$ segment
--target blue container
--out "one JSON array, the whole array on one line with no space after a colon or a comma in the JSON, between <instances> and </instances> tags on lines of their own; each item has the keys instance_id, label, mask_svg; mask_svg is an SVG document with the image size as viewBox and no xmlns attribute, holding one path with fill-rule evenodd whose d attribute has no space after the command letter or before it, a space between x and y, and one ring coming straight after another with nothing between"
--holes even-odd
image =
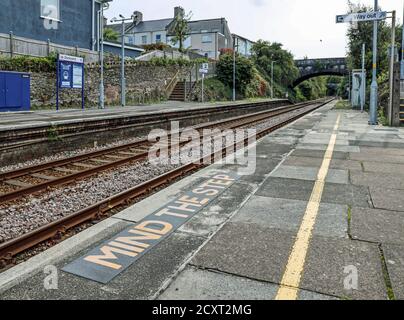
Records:
<instances>
[{"instance_id":1,"label":"blue container","mask_svg":"<svg viewBox=\"0 0 404 320\"><path fill-rule=\"evenodd\" d=\"M30 110L30 74L26 73L0 71L0 112L9 111L26 111Z\"/></svg>"}]
</instances>

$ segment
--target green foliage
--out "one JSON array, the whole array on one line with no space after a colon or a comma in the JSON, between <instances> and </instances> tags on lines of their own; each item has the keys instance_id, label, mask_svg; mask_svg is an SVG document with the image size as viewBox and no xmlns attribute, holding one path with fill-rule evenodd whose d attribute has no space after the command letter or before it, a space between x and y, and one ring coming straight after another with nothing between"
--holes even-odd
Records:
<instances>
[{"instance_id":1,"label":"green foliage","mask_svg":"<svg viewBox=\"0 0 404 320\"><path fill-rule=\"evenodd\" d=\"M189 22L191 19L192 14L190 12L188 15L184 16L180 14L177 15L174 20L174 27L172 31L173 35L171 41L173 45L174 46L178 44L179 50L181 52L185 52L186 50L184 47L184 43L188 37L190 30L189 26Z\"/></svg>"},{"instance_id":2,"label":"green foliage","mask_svg":"<svg viewBox=\"0 0 404 320\"><path fill-rule=\"evenodd\" d=\"M41 57L19 56L11 58L0 58L0 70L8 71L27 72L52 72L56 71L56 53L52 53L49 57Z\"/></svg>"},{"instance_id":3,"label":"green foliage","mask_svg":"<svg viewBox=\"0 0 404 320\"><path fill-rule=\"evenodd\" d=\"M326 83L327 85L327 77L317 77L305 81L299 85L297 89L299 94L299 101L311 100L313 100L317 99L326 95L327 88ZM302 100L302 96L305 98Z\"/></svg>"},{"instance_id":4,"label":"green foliage","mask_svg":"<svg viewBox=\"0 0 404 320\"><path fill-rule=\"evenodd\" d=\"M115 29L109 28L105 28L104 31L104 39L107 41L118 41L120 37L119 33L114 30Z\"/></svg>"},{"instance_id":5,"label":"green foliage","mask_svg":"<svg viewBox=\"0 0 404 320\"><path fill-rule=\"evenodd\" d=\"M223 82L216 78L209 78L204 80L204 95L205 101L212 101L210 102L219 101L223 101L230 100L232 96L232 89L228 86L226 86ZM199 91L198 95L200 95L201 87L201 81L199 81L198 86L198 91Z\"/></svg>"},{"instance_id":6,"label":"green foliage","mask_svg":"<svg viewBox=\"0 0 404 320\"><path fill-rule=\"evenodd\" d=\"M173 59L158 57L153 57L150 61L146 62L147 64L155 66L190 66L194 64L195 62L190 60L184 59L183 58Z\"/></svg>"},{"instance_id":7,"label":"green foliage","mask_svg":"<svg viewBox=\"0 0 404 320\"><path fill-rule=\"evenodd\" d=\"M245 95L246 99L247 98L266 97L270 95L270 86L268 82L261 76L255 68L254 67L254 72L253 77L250 83L246 86Z\"/></svg>"},{"instance_id":8,"label":"green foliage","mask_svg":"<svg viewBox=\"0 0 404 320\"><path fill-rule=\"evenodd\" d=\"M154 43L156 44L152 44L142 45L143 49L145 49L147 53L148 52L156 50L164 51L164 49L166 49L170 47L170 46L164 43Z\"/></svg>"},{"instance_id":9,"label":"green foliage","mask_svg":"<svg viewBox=\"0 0 404 320\"><path fill-rule=\"evenodd\" d=\"M247 86L253 78L254 74L252 61L236 53L236 90L240 93L244 93ZM216 67L217 77L223 84L229 87L233 87L233 70L234 60L232 54L225 54L221 55Z\"/></svg>"},{"instance_id":10,"label":"green foliage","mask_svg":"<svg viewBox=\"0 0 404 320\"><path fill-rule=\"evenodd\" d=\"M252 58L257 69L264 77L267 81L271 82L272 61L275 61L274 68L274 82L285 88L292 85L293 81L299 76L299 70L295 65L292 53L284 49L282 44L278 43L271 43L267 41L259 40L252 48Z\"/></svg>"}]
</instances>

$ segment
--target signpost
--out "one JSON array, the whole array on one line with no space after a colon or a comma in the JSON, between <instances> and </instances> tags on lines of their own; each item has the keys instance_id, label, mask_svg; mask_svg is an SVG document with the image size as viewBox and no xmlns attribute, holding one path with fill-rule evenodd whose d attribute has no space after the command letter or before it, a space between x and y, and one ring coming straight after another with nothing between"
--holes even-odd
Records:
<instances>
[{"instance_id":1,"label":"signpost","mask_svg":"<svg viewBox=\"0 0 404 320\"><path fill-rule=\"evenodd\" d=\"M59 54L57 61L57 69L56 92L56 110L59 110L59 93L60 89L81 89L82 101L82 108L84 111L84 59L80 57Z\"/></svg>"},{"instance_id":2,"label":"signpost","mask_svg":"<svg viewBox=\"0 0 404 320\"><path fill-rule=\"evenodd\" d=\"M336 19L336 23L346 23L359 22L372 21L376 21L383 20L387 18L387 12L383 11L378 11L376 12L355 13L351 14L343 15L337 15Z\"/></svg>"},{"instance_id":3,"label":"signpost","mask_svg":"<svg viewBox=\"0 0 404 320\"><path fill-rule=\"evenodd\" d=\"M378 4L378 0L375 0L374 10L373 12L355 13L344 15L338 15L336 18L336 23L345 23L360 22L373 21L373 53L372 76L371 92L370 101L370 116L369 125L377 125L377 107L378 95L377 72L377 49L378 27L378 22L387 18L388 12L383 11L379 11Z\"/></svg>"},{"instance_id":4,"label":"signpost","mask_svg":"<svg viewBox=\"0 0 404 320\"><path fill-rule=\"evenodd\" d=\"M204 82L205 74L208 74L209 70L209 64L207 63L203 63L201 68L199 69L199 73L203 74L202 75L202 87L201 98L202 104L204 101Z\"/></svg>"}]
</instances>

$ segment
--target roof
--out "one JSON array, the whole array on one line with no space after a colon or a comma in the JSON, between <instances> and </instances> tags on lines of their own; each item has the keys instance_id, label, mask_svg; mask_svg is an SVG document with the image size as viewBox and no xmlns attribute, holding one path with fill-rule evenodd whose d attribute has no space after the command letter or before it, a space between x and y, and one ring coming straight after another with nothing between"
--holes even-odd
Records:
<instances>
[{"instance_id":1,"label":"roof","mask_svg":"<svg viewBox=\"0 0 404 320\"><path fill-rule=\"evenodd\" d=\"M241 39L252 43L256 43L256 42L244 37L237 34L232 34L233 37L236 37Z\"/></svg>"},{"instance_id":2,"label":"roof","mask_svg":"<svg viewBox=\"0 0 404 320\"><path fill-rule=\"evenodd\" d=\"M144 21L140 23L134 27L132 22L125 24L125 30L130 33L138 33L158 31L165 31L169 25L173 20L172 18L168 19L164 19L156 20ZM215 19L211 19L194 21L189 22L190 33L199 33L203 30L209 32L218 32L223 33L225 32L224 27L225 18L219 18ZM105 28L110 28L120 33L121 33L122 24L110 24Z\"/></svg>"},{"instance_id":3,"label":"roof","mask_svg":"<svg viewBox=\"0 0 404 320\"><path fill-rule=\"evenodd\" d=\"M162 31L166 30L167 26L171 23L173 19L171 18L172 19L167 19L153 20L140 22L137 26L134 26L132 22L128 23L125 24L125 28L128 32L133 33L139 33L157 31ZM121 32L122 24L112 24L107 26L107 28L110 28L115 30L116 31Z\"/></svg>"},{"instance_id":4,"label":"roof","mask_svg":"<svg viewBox=\"0 0 404 320\"><path fill-rule=\"evenodd\" d=\"M227 21L223 18L218 18L216 19L201 20L195 21L191 21L189 22L189 26L191 33L194 32L201 32L202 30L206 30L209 32L219 32L224 33L224 22Z\"/></svg>"}]
</instances>

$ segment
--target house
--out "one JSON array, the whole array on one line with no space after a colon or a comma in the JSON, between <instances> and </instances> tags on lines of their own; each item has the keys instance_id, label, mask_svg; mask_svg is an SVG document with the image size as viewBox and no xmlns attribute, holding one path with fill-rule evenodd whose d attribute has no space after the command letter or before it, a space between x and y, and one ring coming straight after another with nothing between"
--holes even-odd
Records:
<instances>
[{"instance_id":1,"label":"house","mask_svg":"<svg viewBox=\"0 0 404 320\"><path fill-rule=\"evenodd\" d=\"M49 40L52 43L65 46L82 48L91 50L95 50L98 39L99 14L100 6L100 0L34 0L1 0L0 21L0 33L7 34L11 33L16 36L45 42Z\"/></svg>"},{"instance_id":2,"label":"house","mask_svg":"<svg viewBox=\"0 0 404 320\"><path fill-rule=\"evenodd\" d=\"M255 42L243 37L236 34L233 34L233 40L235 43L236 47L236 51L240 54L246 57L251 57L252 53L252 48L255 43Z\"/></svg>"},{"instance_id":3,"label":"house","mask_svg":"<svg viewBox=\"0 0 404 320\"><path fill-rule=\"evenodd\" d=\"M189 34L184 44L184 47L204 56L214 59L218 59L221 49L233 47L232 36L225 18L212 19L193 21L189 21ZM172 45L173 31L176 16L185 14L184 9L177 6L174 10L174 16L171 18L147 21L143 19L143 13L136 11L134 22L126 23L126 43L134 45L144 45L160 43L164 43L178 47L178 44ZM121 26L116 24L106 26L120 32Z\"/></svg>"}]
</instances>

